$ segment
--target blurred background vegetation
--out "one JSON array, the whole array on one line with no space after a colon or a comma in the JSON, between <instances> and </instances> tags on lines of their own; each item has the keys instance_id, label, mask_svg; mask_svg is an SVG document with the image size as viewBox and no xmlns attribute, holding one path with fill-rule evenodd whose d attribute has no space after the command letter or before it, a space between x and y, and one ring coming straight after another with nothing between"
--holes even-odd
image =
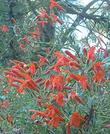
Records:
<instances>
[{"instance_id":1,"label":"blurred background vegetation","mask_svg":"<svg viewBox=\"0 0 110 134\"><path fill-rule=\"evenodd\" d=\"M0 31L0 65L4 65L8 64L9 59L30 60L36 60L36 54L40 54L45 55L44 51L46 47L53 51L55 49L59 50L63 48L70 48L74 49L76 53L78 53L81 46L86 46L90 44L90 43L94 43L98 46L104 45L103 46L107 48L108 48L110 44L110 1L108 0L89 0L88 4L83 4L81 0L59 0L58 2L63 6L65 10L64 12L60 12L56 10L54 11L56 15L58 15L60 18L64 23L61 25L57 24L53 26L49 24L44 27L42 31L42 35L39 40L30 38L28 33L33 30L36 24L35 23L35 19L39 12L39 11L42 7L48 11L49 14L49 0L0 0L0 26L5 25L9 26L9 32L4 32ZM21 40L24 36L28 36L30 43L25 51L21 51L17 42Z\"/></svg>"}]
</instances>

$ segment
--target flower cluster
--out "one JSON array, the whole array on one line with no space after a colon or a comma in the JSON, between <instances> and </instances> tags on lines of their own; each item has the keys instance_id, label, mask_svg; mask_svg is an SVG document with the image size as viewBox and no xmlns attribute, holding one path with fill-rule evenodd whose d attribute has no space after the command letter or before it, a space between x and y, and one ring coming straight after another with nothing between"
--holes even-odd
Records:
<instances>
[{"instance_id":1,"label":"flower cluster","mask_svg":"<svg viewBox=\"0 0 110 134\"><path fill-rule=\"evenodd\" d=\"M11 69L7 69L5 72L6 77L10 86L16 87L18 93L24 93L24 89L28 89L37 91L37 103L40 107L42 109L46 109L44 110L32 110L34 109L28 110L33 113L31 117L32 120L36 119L38 116L42 118L42 123L39 124L42 125L46 125L56 127L60 126L60 123L66 124L67 134L70 134L71 128L73 126L77 128L78 127L83 126L86 121L84 113L80 115L80 111L75 111L71 112L71 114L68 118L68 120L64 119L66 118L63 110L68 103L69 106L69 102L73 101L77 105L85 105L86 101L86 100L79 95L79 90L83 93L89 90L91 91L91 84L97 84L101 82L106 82L104 63L100 61L96 61L95 58L95 48L92 47L87 50L87 49L83 50L86 61L88 62L80 63L80 59L70 52L71 51L66 50L65 53L61 53L60 51L56 51L53 56L55 62L45 70L42 71L40 78L36 76L39 71L39 69L44 68L44 65L49 65L49 61L48 59L44 57L39 55L40 59L39 59L38 63L35 63L27 64L23 62L15 61L10 61L14 64ZM82 69L83 64L87 64L89 69L85 70ZM44 97L41 95L43 90L44 90L45 95ZM42 77L42 74L44 74L48 77L44 78ZM90 73L92 77L88 77L88 73ZM76 84L79 89L74 88ZM75 84L72 86L73 82ZM92 83L90 82L92 79Z\"/></svg>"},{"instance_id":2,"label":"flower cluster","mask_svg":"<svg viewBox=\"0 0 110 134\"><path fill-rule=\"evenodd\" d=\"M9 85L17 88L17 92L20 93L24 93L24 89L27 88L38 91L36 82L34 81L32 77L35 73L36 69L36 67L34 63L29 64L31 65L26 65L25 63L17 61L13 61L14 65L11 69L7 69L5 72L5 75L8 81Z\"/></svg>"}]
</instances>

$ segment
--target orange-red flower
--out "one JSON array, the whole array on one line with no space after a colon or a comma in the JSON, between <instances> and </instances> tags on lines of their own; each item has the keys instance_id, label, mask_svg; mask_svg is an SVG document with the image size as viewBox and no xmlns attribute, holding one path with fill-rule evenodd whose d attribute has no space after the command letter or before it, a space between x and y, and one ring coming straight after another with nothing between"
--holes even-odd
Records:
<instances>
[{"instance_id":1,"label":"orange-red flower","mask_svg":"<svg viewBox=\"0 0 110 134\"><path fill-rule=\"evenodd\" d=\"M39 60L39 65L42 66L46 63L48 63L47 57L46 59L44 56L39 55L40 59Z\"/></svg>"},{"instance_id":2,"label":"orange-red flower","mask_svg":"<svg viewBox=\"0 0 110 134\"><path fill-rule=\"evenodd\" d=\"M72 69L80 68L80 67L79 63L71 61L70 60L69 65Z\"/></svg>"},{"instance_id":3,"label":"orange-red flower","mask_svg":"<svg viewBox=\"0 0 110 134\"><path fill-rule=\"evenodd\" d=\"M39 15L35 18L38 19L46 18L49 19L50 18L48 14L45 9L42 8L39 12Z\"/></svg>"},{"instance_id":4,"label":"orange-red flower","mask_svg":"<svg viewBox=\"0 0 110 134\"><path fill-rule=\"evenodd\" d=\"M104 82L105 80L105 72L103 71L99 71L95 73L93 77L93 81L98 82Z\"/></svg>"},{"instance_id":5,"label":"orange-red flower","mask_svg":"<svg viewBox=\"0 0 110 134\"><path fill-rule=\"evenodd\" d=\"M57 60L56 64L55 64L50 68L52 69L56 71L56 72L60 72L61 71L60 68L62 66L68 66L73 69L80 68L80 66L78 62L79 62L77 58L75 57L77 56L75 56L70 52L67 50L64 52L70 57L67 57L59 51L57 51L54 53L56 58L57 58Z\"/></svg>"},{"instance_id":6,"label":"orange-red flower","mask_svg":"<svg viewBox=\"0 0 110 134\"><path fill-rule=\"evenodd\" d=\"M71 127L69 121L66 125L66 134L71 134Z\"/></svg>"},{"instance_id":7,"label":"orange-red flower","mask_svg":"<svg viewBox=\"0 0 110 134\"><path fill-rule=\"evenodd\" d=\"M50 66L50 70L54 70L56 72L61 72L60 67L63 66L69 66L70 59L68 58L63 54L59 51L56 51L54 54L57 59L57 61L51 68Z\"/></svg>"},{"instance_id":8,"label":"orange-red flower","mask_svg":"<svg viewBox=\"0 0 110 134\"><path fill-rule=\"evenodd\" d=\"M84 47L83 52L84 56L88 57L87 56L87 49L85 48Z\"/></svg>"},{"instance_id":9,"label":"orange-red flower","mask_svg":"<svg viewBox=\"0 0 110 134\"><path fill-rule=\"evenodd\" d=\"M93 69L94 72L103 71L105 70L103 66L104 63L99 61L94 64L93 65L92 69Z\"/></svg>"},{"instance_id":10,"label":"orange-red flower","mask_svg":"<svg viewBox=\"0 0 110 134\"><path fill-rule=\"evenodd\" d=\"M41 34L40 29L37 27L35 31L29 33L32 38L35 39L39 39Z\"/></svg>"},{"instance_id":11,"label":"orange-red flower","mask_svg":"<svg viewBox=\"0 0 110 134\"><path fill-rule=\"evenodd\" d=\"M87 58L88 60L92 60L92 62L95 58L95 49L97 48L93 47L89 47L91 48L87 51Z\"/></svg>"},{"instance_id":12,"label":"orange-red flower","mask_svg":"<svg viewBox=\"0 0 110 134\"><path fill-rule=\"evenodd\" d=\"M51 10L56 7L60 10L62 10L63 12L64 8L58 4L55 0L50 0L50 10Z\"/></svg>"},{"instance_id":13,"label":"orange-red flower","mask_svg":"<svg viewBox=\"0 0 110 134\"><path fill-rule=\"evenodd\" d=\"M28 111L33 112L33 116L32 114L31 119L34 119L38 116L42 117L44 119L44 123L45 121L47 125L50 125L54 127L58 127L60 122L64 120L63 119L61 116L62 113L59 111L60 110L55 107L56 106L50 105L45 106L47 107L45 111L30 110Z\"/></svg>"},{"instance_id":14,"label":"orange-red flower","mask_svg":"<svg viewBox=\"0 0 110 134\"><path fill-rule=\"evenodd\" d=\"M54 127L58 127L60 122L64 121L63 120L63 118L59 116L56 115L48 121L47 120L47 124Z\"/></svg>"},{"instance_id":15,"label":"orange-red flower","mask_svg":"<svg viewBox=\"0 0 110 134\"><path fill-rule=\"evenodd\" d=\"M61 113L59 109L53 105L50 104L50 105L45 106L47 107L46 112L46 117L50 117L51 118L55 116L56 115L61 115Z\"/></svg>"},{"instance_id":16,"label":"orange-red flower","mask_svg":"<svg viewBox=\"0 0 110 134\"><path fill-rule=\"evenodd\" d=\"M65 82L64 81L64 77L61 75L51 75L49 79L46 81L47 87L49 87L49 86L53 89L57 89L58 91L62 91L64 87Z\"/></svg>"},{"instance_id":17,"label":"orange-red flower","mask_svg":"<svg viewBox=\"0 0 110 134\"><path fill-rule=\"evenodd\" d=\"M103 66L104 63L99 61L97 62L95 64L94 63L92 68L94 72L93 81L98 82L104 82L105 80L105 68Z\"/></svg>"},{"instance_id":18,"label":"orange-red flower","mask_svg":"<svg viewBox=\"0 0 110 134\"><path fill-rule=\"evenodd\" d=\"M41 111L33 110L32 109L28 111L35 113L34 114L34 117L32 114L32 119L34 119L38 116L49 118L51 118L55 116L56 115L61 115L61 114L60 110L53 105L49 104L50 105L46 105L46 110L45 111Z\"/></svg>"},{"instance_id":19,"label":"orange-red flower","mask_svg":"<svg viewBox=\"0 0 110 134\"><path fill-rule=\"evenodd\" d=\"M58 94L56 95L54 95L54 100L61 106L65 105L64 104L64 93L62 92L58 92Z\"/></svg>"},{"instance_id":20,"label":"orange-red flower","mask_svg":"<svg viewBox=\"0 0 110 134\"><path fill-rule=\"evenodd\" d=\"M82 116L77 112L73 112L70 118L70 126L78 127L82 126L81 125L84 121L84 117Z\"/></svg>"},{"instance_id":21,"label":"orange-red flower","mask_svg":"<svg viewBox=\"0 0 110 134\"><path fill-rule=\"evenodd\" d=\"M55 51L54 54L57 59L64 57L64 53L63 55L60 51Z\"/></svg>"},{"instance_id":22,"label":"orange-red flower","mask_svg":"<svg viewBox=\"0 0 110 134\"><path fill-rule=\"evenodd\" d=\"M85 90L89 87L88 82L88 80L86 76L84 75L76 74L70 73L70 77L69 75L68 79L72 78L80 83L83 89Z\"/></svg>"},{"instance_id":23,"label":"orange-red flower","mask_svg":"<svg viewBox=\"0 0 110 134\"><path fill-rule=\"evenodd\" d=\"M81 76L82 75L77 74L69 73L69 77L75 79L73 80L79 81Z\"/></svg>"},{"instance_id":24,"label":"orange-red flower","mask_svg":"<svg viewBox=\"0 0 110 134\"><path fill-rule=\"evenodd\" d=\"M39 111L31 109L28 111L33 113L31 117L32 120L35 120L37 116L45 117L45 111Z\"/></svg>"},{"instance_id":25,"label":"orange-red flower","mask_svg":"<svg viewBox=\"0 0 110 134\"><path fill-rule=\"evenodd\" d=\"M85 90L89 87L88 82L88 80L86 76L81 76L79 82L84 90Z\"/></svg>"},{"instance_id":26,"label":"orange-red flower","mask_svg":"<svg viewBox=\"0 0 110 134\"><path fill-rule=\"evenodd\" d=\"M30 43L30 42L27 36L25 36L21 39L24 41L28 44Z\"/></svg>"},{"instance_id":27,"label":"orange-red flower","mask_svg":"<svg viewBox=\"0 0 110 134\"><path fill-rule=\"evenodd\" d=\"M76 56L69 51L67 49L65 52L70 58L73 58L71 59L77 62L79 62Z\"/></svg>"},{"instance_id":28,"label":"orange-red flower","mask_svg":"<svg viewBox=\"0 0 110 134\"><path fill-rule=\"evenodd\" d=\"M38 91L36 82L33 80L29 72L29 68L30 70L29 66L28 66L24 63L20 62L22 63L17 62L12 68L7 70L6 72L5 70L5 75L8 80L8 84L9 82L10 86L12 86L16 87L18 92L20 93L24 93L24 89L27 88L34 90L37 90ZM33 71L35 71L34 69ZM32 73L32 70L31 71Z\"/></svg>"},{"instance_id":29,"label":"orange-red flower","mask_svg":"<svg viewBox=\"0 0 110 134\"><path fill-rule=\"evenodd\" d=\"M29 72L32 74L30 75L35 75L36 70L36 66L35 63L31 63L29 66Z\"/></svg>"}]
</instances>

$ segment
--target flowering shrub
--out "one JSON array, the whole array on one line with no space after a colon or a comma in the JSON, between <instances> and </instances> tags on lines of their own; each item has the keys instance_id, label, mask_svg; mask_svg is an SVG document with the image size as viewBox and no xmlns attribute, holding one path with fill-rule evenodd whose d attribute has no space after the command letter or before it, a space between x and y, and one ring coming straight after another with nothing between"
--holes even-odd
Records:
<instances>
[{"instance_id":1,"label":"flowering shrub","mask_svg":"<svg viewBox=\"0 0 110 134\"><path fill-rule=\"evenodd\" d=\"M105 65L106 63L102 61L97 60L95 50L93 53L93 47L86 49L86 53L82 57L78 58L69 51L67 50L63 53L59 51L54 52L53 57L52 55L51 61L46 58L41 56L38 62L34 63L27 64L23 62L16 61L12 61L13 65L12 68L5 70L5 74L8 83L10 87L15 87L16 91L21 94L21 93L25 94L27 90L31 90L35 92L37 101L36 109L39 105L39 110L33 109L29 109L29 112L31 112L31 119L34 120L38 119L39 123L37 125L43 126L47 125L48 126L57 128L63 125L66 129L66 134L70 134L73 127L78 129L76 131L87 129L92 122L93 118L94 118L96 113L95 108L97 104L94 101L90 103L90 98L93 99L96 95L105 94L104 85L110 80L107 80L106 75ZM86 106L90 107L84 111L84 107L88 107ZM80 62L82 58L84 61ZM99 101L101 99L96 97Z\"/></svg>"},{"instance_id":2,"label":"flowering shrub","mask_svg":"<svg viewBox=\"0 0 110 134\"><path fill-rule=\"evenodd\" d=\"M11 101L17 98L19 101L19 96L32 95L29 99L31 99L29 103L34 100L37 104L30 105L26 112L29 116L27 120L33 124L28 124L36 127L36 133L44 133L43 128L46 128L45 133L60 133L71 134L73 133L78 134L82 133L83 134L88 132L92 133L96 132L97 126L99 125L97 121L99 117L101 105L100 102L103 102L103 97L107 98L108 91L104 89L109 89L109 80L107 72L108 54L104 60L98 57L99 50L96 50L96 47L89 47L87 48L83 48L83 52L78 56L74 54L68 50L63 51L65 52L59 51L55 51L50 57L46 57L38 55L39 59L37 62L33 61L27 63L15 60L11 60L12 66L4 71L8 86L11 90L4 88L3 93L6 95L12 92L14 97L8 101L8 99L3 99L5 100L0 101L0 108L4 110L10 107ZM58 22L58 23L62 24L62 22L53 12L55 8L61 11L64 11L63 7L60 6L59 3L54 0L50 0L50 4L49 7L51 11L49 15L45 9L40 9L39 14L36 18L36 26L35 31L30 32L29 34L33 39L35 38L39 39L41 35L42 28L49 23L53 25ZM20 48L24 48L31 43L26 34L18 43ZM9 124L14 125L14 117L11 112L6 114L6 119ZM8 32L8 27L3 25L0 29L4 32ZM4 120L0 115L0 121ZM102 126L106 122L100 122ZM109 127L108 123L105 127ZM26 102L25 105L29 105ZM104 131L102 129L100 132ZM24 44L21 42L25 42Z\"/></svg>"}]
</instances>

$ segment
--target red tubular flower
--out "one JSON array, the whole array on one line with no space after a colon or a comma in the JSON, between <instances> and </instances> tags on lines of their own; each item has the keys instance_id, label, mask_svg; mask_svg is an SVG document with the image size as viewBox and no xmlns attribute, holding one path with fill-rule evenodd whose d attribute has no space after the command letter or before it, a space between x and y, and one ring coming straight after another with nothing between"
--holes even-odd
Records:
<instances>
[{"instance_id":1,"label":"red tubular flower","mask_svg":"<svg viewBox=\"0 0 110 134\"><path fill-rule=\"evenodd\" d=\"M21 39L24 41L28 44L30 43L30 42L27 36L25 36Z\"/></svg>"},{"instance_id":2,"label":"red tubular flower","mask_svg":"<svg viewBox=\"0 0 110 134\"><path fill-rule=\"evenodd\" d=\"M77 81L79 81L81 76L82 75L70 73L70 78L72 78Z\"/></svg>"},{"instance_id":3,"label":"red tubular flower","mask_svg":"<svg viewBox=\"0 0 110 134\"><path fill-rule=\"evenodd\" d=\"M56 7L60 10L62 10L63 12L64 8L58 4L55 0L50 0L50 10L51 10Z\"/></svg>"},{"instance_id":4,"label":"red tubular flower","mask_svg":"<svg viewBox=\"0 0 110 134\"><path fill-rule=\"evenodd\" d=\"M18 92L16 93L23 94L25 93L24 88L24 87L21 88L20 86L19 89L18 87L16 91Z\"/></svg>"},{"instance_id":5,"label":"red tubular flower","mask_svg":"<svg viewBox=\"0 0 110 134\"><path fill-rule=\"evenodd\" d=\"M71 134L71 127L69 121L66 126L66 134Z\"/></svg>"},{"instance_id":6,"label":"red tubular flower","mask_svg":"<svg viewBox=\"0 0 110 134\"><path fill-rule=\"evenodd\" d=\"M20 71L19 69L13 68L12 67L12 71L11 69L12 73L15 73L18 78L22 78L29 79L32 77L27 73L25 71L25 73Z\"/></svg>"},{"instance_id":7,"label":"red tubular flower","mask_svg":"<svg viewBox=\"0 0 110 134\"><path fill-rule=\"evenodd\" d=\"M71 90L72 88L73 87L65 86L64 85L64 89Z\"/></svg>"},{"instance_id":8,"label":"red tubular flower","mask_svg":"<svg viewBox=\"0 0 110 134\"><path fill-rule=\"evenodd\" d=\"M28 111L33 113L31 117L32 120L35 120L37 116L45 117L45 110L43 113L43 111L32 110L32 109Z\"/></svg>"},{"instance_id":9,"label":"red tubular flower","mask_svg":"<svg viewBox=\"0 0 110 134\"><path fill-rule=\"evenodd\" d=\"M64 77L61 75L51 75L50 80L51 86L52 84L52 89L56 89L60 91L62 91L64 87L65 82L64 81Z\"/></svg>"},{"instance_id":10,"label":"red tubular flower","mask_svg":"<svg viewBox=\"0 0 110 134\"><path fill-rule=\"evenodd\" d=\"M47 106L46 113L46 117L48 117L52 118L56 115L59 115L60 117L61 113L60 110L56 107L53 105L47 105L46 108Z\"/></svg>"},{"instance_id":11,"label":"red tubular flower","mask_svg":"<svg viewBox=\"0 0 110 134\"><path fill-rule=\"evenodd\" d=\"M35 81L31 79L29 80L27 80L27 85L26 83L27 87L28 87L34 90L36 89L37 85Z\"/></svg>"},{"instance_id":12,"label":"red tubular flower","mask_svg":"<svg viewBox=\"0 0 110 134\"><path fill-rule=\"evenodd\" d=\"M62 92L58 92L58 94L54 96L54 100L61 106L65 105L64 104L64 93Z\"/></svg>"},{"instance_id":13,"label":"red tubular flower","mask_svg":"<svg viewBox=\"0 0 110 134\"><path fill-rule=\"evenodd\" d=\"M61 112L59 111L60 110L55 107L56 106L50 105L45 106L47 107L45 111L38 111L34 110L30 110L28 111L33 112L33 116L32 114L31 119L34 119L38 116L43 117L44 121L44 123L45 121L47 125L50 125L54 127L58 127L60 122L64 120L63 119L61 116Z\"/></svg>"},{"instance_id":14,"label":"red tubular flower","mask_svg":"<svg viewBox=\"0 0 110 134\"><path fill-rule=\"evenodd\" d=\"M85 47L83 50L84 56L88 57L87 56L87 49Z\"/></svg>"},{"instance_id":15,"label":"red tubular flower","mask_svg":"<svg viewBox=\"0 0 110 134\"><path fill-rule=\"evenodd\" d=\"M84 121L84 117L82 116L77 112L73 112L70 118L70 126L78 127L82 126L81 125Z\"/></svg>"},{"instance_id":16,"label":"red tubular flower","mask_svg":"<svg viewBox=\"0 0 110 134\"><path fill-rule=\"evenodd\" d=\"M46 79L44 82L44 87L47 88L52 88L52 86L50 82L50 79Z\"/></svg>"},{"instance_id":17,"label":"red tubular flower","mask_svg":"<svg viewBox=\"0 0 110 134\"><path fill-rule=\"evenodd\" d=\"M78 103L84 104L83 103L85 102L77 95L77 92L76 94L73 90L69 95L69 98L74 100Z\"/></svg>"},{"instance_id":18,"label":"red tubular flower","mask_svg":"<svg viewBox=\"0 0 110 134\"><path fill-rule=\"evenodd\" d=\"M99 71L95 73L93 77L93 81L98 82L104 82L105 80L105 72L103 71Z\"/></svg>"},{"instance_id":19,"label":"red tubular flower","mask_svg":"<svg viewBox=\"0 0 110 134\"><path fill-rule=\"evenodd\" d=\"M103 66L104 63L99 61L94 64L93 65L92 70L93 68L94 72L103 71L105 70Z\"/></svg>"},{"instance_id":20,"label":"red tubular flower","mask_svg":"<svg viewBox=\"0 0 110 134\"><path fill-rule=\"evenodd\" d=\"M76 56L71 53L70 51L66 50L65 52L68 56L74 60L74 61L79 62Z\"/></svg>"},{"instance_id":21,"label":"red tubular flower","mask_svg":"<svg viewBox=\"0 0 110 134\"><path fill-rule=\"evenodd\" d=\"M39 13L39 15L35 18L38 19L46 18L49 19L50 18L48 14L45 9L42 8Z\"/></svg>"},{"instance_id":22,"label":"red tubular flower","mask_svg":"<svg viewBox=\"0 0 110 134\"><path fill-rule=\"evenodd\" d=\"M56 115L48 121L47 124L56 128L57 127L59 126L59 123L63 121L63 118L59 116Z\"/></svg>"},{"instance_id":23,"label":"red tubular flower","mask_svg":"<svg viewBox=\"0 0 110 134\"><path fill-rule=\"evenodd\" d=\"M87 53L87 59L90 60L94 61L95 57L95 49L97 48L93 47L90 47L90 48Z\"/></svg>"},{"instance_id":24,"label":"red tubular flower","mask_svg":"<svg viewBox=\"0 0 110 134\"><path fill-rule=\"evenodd\" d=\"M58 59L64 57L64 53L63 55L60 51L55 51L57 52L54 52L55 57Z\"/></svg>"},{"instance_id":25,"label":"red tubular flower","mask_svg":"<svg viewBox=\"0 0 110 134\"><path fill-rule=\"evenodd\" d=\"M69 61L69 65L72 69L79 68L80 68L80 65L78 63L71 61L70 63Z\"/></svg>"},{"instance_id":26,"label":"red tubular flower","mask_svg":"<svg viewBox=\"0 0 110 134\"><path fill-rule=\"evenodd\" d=\"M47 57L46 59L44 56L39 55L40 59L39 60L39 65L42 66L47 63L48 63Z\"/></svg>"},{"instance_id":27,"label":"red tubular flower","mask_svg":"<svg viewBox=\"0 0 110 134\"><path fill-rule=\"evenodd\" d=\"M56 64L54 65L59 66L65 66L69 65L70 60L66 57L64 56L58 59Z\"/></svg>"},{"instance_id":28,"label":"red tubular flower","mask_svg":"<svg viewBox=\"0 0 110 134\"><path fill-rule=\"evenodd\" d=\"M31 63L29 66L29 71L33 77L34 74L35 75L36 70L36 66L35 63Z\"/></svg>"},{"instance_id":29,"label":"red tubular flower","mask_svg":"<svg viewBox=\"0 0 110 134\"><path fill-rule=\"evenodd\" d=\"M79 82L84 90L85 90L89 87L88 82L88 80L86 76L81 76Z\"/></svg>"},{"instance_id":30,"label":"red tubular flower","mask_svg":"<svg viewBox=\"0 0 110 134\"><path fill-rule=\"evenodd\" d=\"M17 64L15 65L10 69L9 68L6 72L5 70L5 75L8 80L8 84L9 82L10 86L13 86L17 88L17 92L20 93L24 93L24 89L26 88L30 88L29 89L38 91L36 82L33 80L31 74L35 75L34 74L36 70L35 71L35 67L34 64L31 64L31 66L28 66L21 62L22 63L17 62L19 63L15 63ZM31 71L31 73L30 75L29 71Z\"/></svg>"},{"instance_id":31,"label":"red tubular flower","mask_svg":"<svg viewBox=\"0 0 110 134\"><path fill-rule=\"evenodd\" d=\"M57 59L57 60L56 64L53 65L50 69L50 70L54 70L56 72L61 72L60 67L63 66L68 66L70 61L70 59L66 57L64 57L66 56L59 51L56 51L54 54Z\"/></svg>"},{"instance_id":32,"label":"red tubular flower","mask_svg":"<svg viewBox=\"0 0 110 134\"><path fill-rule=\"evenodd\" d=\"M39 78L34 81L37 83L39 83L43 81L43 78Z\"/></svg>"},{"instance_id":33,"label":"red tubular flower","mask_svg":"<svg viewBox=\"0 0 110 134\"><path fill-rule=\"evenodd\" d=\"M85 90L89 87L88 82L88 81L87 77L83 75L70 73L69 79L70 78L72 78L80 83L83 89Z\"/></svg>"},{"instance_id":34,"label":"red tubular flower","mask_svg":"<svg viewBox=\"0 0 110 134\"><path fill-rule=\"evenodd\" d=\"M25 46L27 45L20 42L16 42L19 44L19 48L23 49L23 48L27 47Z\"/></svg>"},{"instance_id":35,"label":"red tubular flower","mask_svg":"<svg viewBox=\"0 0 110 134\"><path fill-rule=\"evenodd\" d=\"M31 32L29 33L32 38L35 39L39 39L41 34L40 32L40 28L39 30L38 26L34 32Z\"/></svg>"}]
</instances>

